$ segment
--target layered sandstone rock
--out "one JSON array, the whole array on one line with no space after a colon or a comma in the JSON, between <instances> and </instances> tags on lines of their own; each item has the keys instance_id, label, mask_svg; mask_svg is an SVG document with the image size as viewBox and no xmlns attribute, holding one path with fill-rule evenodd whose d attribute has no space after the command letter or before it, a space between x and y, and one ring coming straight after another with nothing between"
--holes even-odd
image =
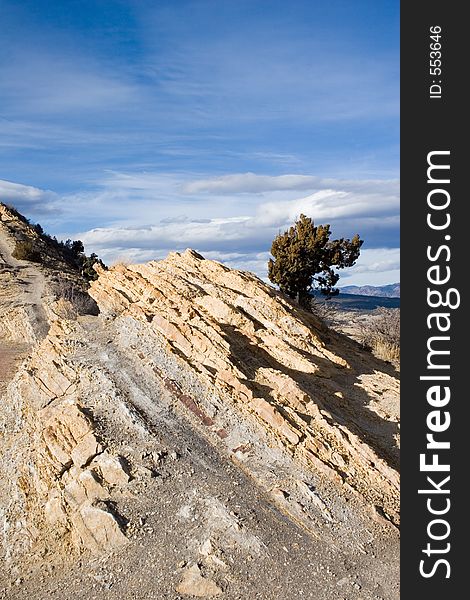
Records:
<instances>
[{"instance_id":1,"label":"layered sandstone rock","mask_svg":"<svg viewBox=\"0 0 470 600\"><path fill-rule=\"evenodd\" d=\"M40 552L57 542L63 551L87 549L96 552L120 546L127 541L116 516L107 504L112 498L112 486L125 484L130 479L119 459L108 453L95 435L93 418L80 401L76 383L79 376L66 362L71 351L70 338L76 324L59 316L66 312L76 315L71 304L62 298L56 299L54 283L57 279L56 263L62 264L58 255L50 257L53 263L39 264L13 258L17 240L28 240L45 252L50 250L36 229L13 210L0 203L0 451L2 476L0 480L0 517L4 533L2 546L4 559L36 549ZM70 281L80 287L84 283L73 279L73 273L69 273Z\"/></svg>"},{"instance_id":2,"label":"layered sandstone rock","mask_svg":"<svg viewBox=\"0 0 470 600\"><path fill-rule=\"evenodd\" d=\"M109 508L108 503L112 498L113 486L124 486L129 480L129 476L120 458L109 453L97 434L93 417L80 402L78 390L78 373L66 363L70 350L60 345L59 336L66 331L69 342L73 324L64 328L65 322L53 322L49 334L10 385L6 400L10 405L3 406L2 423L3 440L15 453L4 472L8 477L12 496L18 501L10 503L5 512L6 522L16 525L7 537L8 550L13 554L21 547L27 550L59 544L62 551L67 547L72 551L87 550L97 552L123 546L127 541L118 517Z\"/></svg>"},{"instance_id":3,"label":"layered sandstone rock","mask_svg":"<svg viewBox=\"0 0 470 600\"><path fill-rule=\"evenodd\" d=\"M355 365L354 346L350 355L334 339L328 344L323 340L325 333L315 317L297 308L251 273L232 270L189 250L182 254L172 253L164 260L143 265L117 266L107 271L101 270L99 279L93 284L90 292L104 314L115 320L122 332L129 324L129 319L145 324L145 335L195 374L206 390L217 395L222 403L230 404L242 414L251 416L297 459L352 486L373 504L379 506L394 522L398 521L397 425L373 412L367 393L358 394L360 370L365 365ZM187 393L181 380L183 402L203 419L203 400ZM392 377L385 377L389 386L397 387Z\"/></svg>"},{"instance_id":4,"label":"layered sandstone rock","mask_svg":"<svg viewBox=\"0 0 470 600\"><path fill-rule=\"evenodd\" d=\"M49 549L99 552L117 549L127 543L125 524L129 515L128 488L134 478L152 477L152 468L134 463L158 436L158 417L171 422L172 414L182 415L186 424L241 467L267 491L278 506L309 531L313 531L318 518L330 524L342 516L322 494L321 481L330 482L329 498L341 498L341 493L352 493L394 523L398 523L398 381L381 364L344 338L327 331L314 316L303 311L251 274L230 269L188 250L145 265L117 266L100 272L90 291L101 311L99 316L75 317L64 302L47 300L47 285L37 291L34 304L43 310L48 329L47 337L40 332L30 339L31 352L4 394L0 422L4 475L0 483L0 516L5 534L2 542L5 557ZM191 571L182 584L195 589L208 584L216 595L219 588ZM16 323L5 316L3 327L15 332ZM33 321L25 314L24 327L39 332ZM124 458L132 443L134 455ZM40 278L39 269L30 274ZM6 293L16 294L11 286Z\"/></svg>"}]
</instances>

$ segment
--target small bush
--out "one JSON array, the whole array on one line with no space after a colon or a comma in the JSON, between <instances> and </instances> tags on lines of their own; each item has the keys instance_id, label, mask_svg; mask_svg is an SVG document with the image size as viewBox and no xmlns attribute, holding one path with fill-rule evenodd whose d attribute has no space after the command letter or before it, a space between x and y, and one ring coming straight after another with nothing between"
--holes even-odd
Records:
<instances>
[{"instance_id":1,"label":"small bush","mask_svg":"<svg viewBox=\"0 0 470 600\"><path fill-rule=\"evenodd\" d=\"M105 269L106 267L102 261L94 252L88 257L84 256L81 262L81 267L80 271L82 276L86 281L90 282L96 280L98 277L98 273L94 270L94 265L97 264Z\"/></svg>"},{"instance_id":2,"label":"small bush","mask_svg":"<svg viewBox=\"0 0 470 600\"><path fill-rule=\"evenodd\" d=\"M376 356L384 360L395 363L400 359L400 309L378 308L374 312L370 321L360 326L360 340L363 345L370 348Z\"/></svg>"},{"instance_id":3,"label":"small bush","mask_svg":"<svg viewBox=\"0 0 470 600\"><path fill-rule=\"evenodd\" d=\"M91 296L79 286L72 281L61 278L55 286L55 294L58 301L63 300L71 306L75 311L77 315L84 315L86 314L95 315L99 314L99 310L95 301Z\"/></svg>"},{"instance_id":4,"label":"small bush","mask_svg":"<svg viewBox=\"0 0 470 600\"><path fill-rule=\"evenodd\" d=\"M33 262L41 262L41 256L40 252L36 249L31 241L25 240L27 241L17 241L15 248L12 254L13 257L19 260L27 260Z\"/></svg>"}]
</instances>

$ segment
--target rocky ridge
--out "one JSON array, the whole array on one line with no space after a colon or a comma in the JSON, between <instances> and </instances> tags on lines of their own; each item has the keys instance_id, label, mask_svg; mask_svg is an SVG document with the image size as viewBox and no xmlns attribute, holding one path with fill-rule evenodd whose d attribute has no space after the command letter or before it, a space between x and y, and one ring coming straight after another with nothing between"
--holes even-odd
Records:
<instances>
[{"instance_id":1,"label":"rocky ridge","mask_svg":"<svg viewBox=\"0 0 470 600\"><path fill-rule=\"evenodd\" d=\"M73 386L66 376L75 377L65 366L61 369L53 359L58 351L67 354L68 350L55 347L57 338L56 331L68 325L59 315L74 314L73 307L55 294L56 268L58 262L66 272L71 270L55 255L53 268L13 259L12 252L18 239L38 240L39 235L35 229L4 205L0 205L0 277L1 281L0 310L0 346L2 393L9 375L13 375L15 364L26 358L15 379L3 398L0 425L4 475L0 483L1 497L7 500L0 505L0 512L4 525L4 557L8 558L29 550L37 539L43 549L49 536L41 538L40 531L49 531L52 538L59 540L63 552L69 544L66 532L72 535L72 548L97 551L125 543L126 539L114 516L104 503L110 498L109 487L129 480L119 458L108 454L95 436L94 423L71 390Z\"/></svg>"},{"instance_id":2,"label":"rocky ridge","mask_svg":"<svg viewBox=\"0 0 470 600\"><path fill-rule=\"evenodd\" d=\"M249 418L254 417L286 451L313 468L350 485L372 503L381 507L394 523L398 521L398 485L396 440L391 439L389 424L363 406L360 399L346 390L343 382L355 379L357 373L332 335L328 346L322 339L321 324L314 316L298 309L252 274L234 271L216 262L207 261L192 250L182 254L172 253L163 261L102 271L90 291L104 314L111 315L128 336L132 327L138 337L144 323L146 341L165 348L168 356L183 370L197 376L202 392L192 393L191 387L180 383L182 400L205 424L225 440L230 436L222 418L214 418L220 407L232 406ZM141 356L144 363L152 360L150 352Z\"/></svg>"},{"instance_id":3,"label":"rocky ridge","mask_svg":"<svg viewBox=\"0 0 470 600\"><path fill-rule=\"evenodd\" d=\"M393 283L388 285L378 286L372 286L368 285L364 286L359 286L353 285L341 287L339 292L350 294L377 297L400 298L400 283Z\"/></svg>"},{"instance_id":4,"label":"rocky ridge","mask_svg":"<svg viewBox=\"0 0 470 600\"><path fill-rule=\"evenodd\" d=\"M326 329L315 317L302 311L251 274L231 270L190 250L147 265L119 265L102 272L89 291L101 310L99 315L77 315L67 302L54 295L54 270L11 259L14 222L9 214L0 230L0 251L3 257L2 278L0 357L12 354L12 367L0 372L3 383L0 444L3 472L0 485L0 517L3 523L2 555L18 587L18 595L44 581L36 598L49 597L53 578L40 575L42 567L66 562L73 571L81 556L104 556L117 570L121 555L139 572L138 538L146 540L145 553L158 553L164 580L158 584L146 583L140 597L176 598L192 596L273 597L274 583L264 582L266 596L261 594L258 563L276 570L287 543L296 557L296 576L284 574L276 585L286 586L287 577L299 577L308 554L320 552L329 567L318 578L315 598L335 597L334 566L359 555L371 586L393 588L393 576L382 582L367 559L367 544L379 546L397 538L393 524L398 524L398 383L393 370L362 351L353 342ZM231 562L238 553L253 560L252 591L245 576ZM161 538L186 557L179 567L171 561L171 552L158 550ZM131 592L115 579L116 598ZM297 597L302 583L292 583L292 598ZM60 597L68 597L63 583ZM296 531L305 531L302 543ZM89 585L81 578L81 591Z\"/></svg>"}]
</instances>

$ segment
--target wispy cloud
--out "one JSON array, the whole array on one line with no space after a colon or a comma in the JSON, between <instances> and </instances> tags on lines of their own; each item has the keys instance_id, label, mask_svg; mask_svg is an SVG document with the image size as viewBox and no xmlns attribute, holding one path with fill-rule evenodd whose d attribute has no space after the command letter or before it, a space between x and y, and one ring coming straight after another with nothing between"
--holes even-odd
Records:
<instances>
[{"instance_id":1,"label":"wispy cloud","mask_svg":"<svg viewBox=\"0 0 470 600\"><path fill-rule=\"evenodd\" d=\"M8 85L3 86L1 94L3 109L12 117L21 117L27 114L30 118L36 115L52 115L56 116L71 114L75 118L81 113L85 114L93 111L101 113L127 105L137 98L136 89L130 80L125 80L122 73L115 74L95 61L74 56L61 56L57 53L43 52L34 55L29 52L17 52L13 61L3 62L0 68L0 76L3 81L9 81Z\"/></svg>"},{"instance_id":2,"label":"wispy cloud","mask_svg":"<svg viewBox=\"0 0 470 600\"><path fill-rule=\"evenodd\" d=\"M43 190L36 187L2 180L0 180L0 201L4 203L13 205L21 212L28 213L32 211L41 214L46 214L55 211L60 210L59 203L59 196L54 192L47 190Z\"/></svg>"},{"instance_id":3,"label":"wispy cloud","mask_svg":"<svg viewBox=\"0 0 470 600\"><path fill-rule=\"evenodd\" d=\"M257 175L253 173L244 173L242 174L231 174L208 179L203 179L190 182L183 186L183 191L187 193L197 193L201 192L226 194L227 193L262 192L271 190L288 189L309 189L313 187L315 178L307 176L299 175L265 176Z\"/></svg>"},{"instance_id":4,"label":"wispy cloud","mask_svg":"<svg viewBox=\"0 0 470 600\"><path fill-rule=\"evenodd\" d=\"M285 190L309 190L339 187L344 190L353 191L365 191L369 193L373 191L380 193L384 191L388 192L392 189L398 190L398 180L367 180L363 181L351 180L341 180L330 178L323 178L315 176L298 174L288 174L275 176L269 175L261 175L249 172L247 173L238 173L191 181L183 186L183 191L190 194L203 192L224 194L237 193L260 193L268 191Z\"/></svg>"},{"instance_id":5,"label":"wispy cloud","mask_svg":"<svg viewBox=\"0 0 470 600\"><path fill-rule=\"evenodd\" d=\"M262 22L245 23L241 34L214 29L203 36L187 35L187 25L184 18L169 20L167 15L157 9L147 17L147 41L149 49L149 73L158 79L162 91L177 100L190 98L194 116L213 122L226 118L239 123L255 121L265 122L274 119L309 123L342 122L354 119L368 121L381 117L389 118L398 114L397 68L394 57L383 53L369 54L360 51L357 38L355 46L344 39L327 39L327 31L305 29L286 20L282 23L276 20L280 17L266 14ZM162 53L158 37L170 34L178 36L180 42ZM273 29L279 34L273 37Z\"/></svg>"},{"instance_id":6,"label":"wispy cloud","mask_svg":"<svg viewBox=\"0 0 470 600\"><path fill-rule=\"evenodd\" d=\"M290 226L301 213L313 217L317 223L331 223L334 237L350 237L358 232L366 242L365 258L373 251L384 257L384 244L396 245L399 225L398 181L363 180L345 181L320 178L315 176L290 174L283 177L273 177L251 174L246 178L236 174L222 178L222 190L205 185L195 189L193 196L188 193L195 179L153 173L129 174L112 172L100 181L101 212L107 211L108 225L83 231L79 234L89 249L102 254L110 260L126 256L130 260L160 258L170 251L192 247L209 256L218 257L231 266L254 270L262 277L266 276L266 256L273 238L281 230ZM373 262L361 258L357 275L376 273L381 269L394 271L396 264L382 260ZM296 185L310 185L319 190L307 196L296 197ZM131 216L121 212L120 206L126 207L131 196L135 212ZM218 183L221 178L201 180ZM318 189L327 184L336 188ZM293 199L285 199L286 195L294 195ZM392 256L395 263L398 255Z\"/></svg>"},{"instance_id":7,"label":"wispy cloud","mask_svg":"<svg viewBox=\"0 0 470 600\"><path fill-rule=\"evenodd\" d=\"M7 84L0 89L1 198L14 204L59 237L83 237L89 251L98 250L109 262L125 255L134 261L163 256L168 250L190 246L226 261L232 266L242 265L261 273L272 238L303 212L319 222L331 222L334 236L350 236L359 231L369 249L398 245L398 183L395 179L398 162L398 12L389 2L378 11L374 3L314 2L276 3L270 11L252 10L257 2L117 2L43 3L41 10L31 9L32 4L5 0L2 22L0 78Z\"/></svg>"},{"instance_id":8,"label":"wispy cloud","mask_svg":"<svg viewBox=\"0 0 470 600\"><path fill-rule=\"evenodd\" d=\"M22 36L0 36L0 52L9 58L0 64L0 78L7 83L0 92L3 117L18 131L5 132L0 147L34 149L47 147L50 165L72 170L65 156L52 152L59 145L67 144L69 153L80 160L82 170L124 167L132 161L148 162L150 156L178 168L224 171L258 167L262 163L277 171L278 165L337 164L345 157L352 171L369 151L373 164L378 162L376 150L390 152L390 139L397 136L398 110L398 66L396 54L380 46L373 54L363 47L364 28L356 14L349 15L362 29L347 36L332 16L314 30L304 24L324 19L321 8L308 4L289 11L290 19L279 7L262 16L248 10L244 2L221 8L218 2L191 3L192 19L188 19L188 3L172 3L171 10L163 3L117 3L103 22L93 14L104 9L87 4L65 9L55 3L36 14L21 9L21 3L6 2L14 7L5 17L5 34L21 27ZM88 137L88 153L83 153L83 141ZM70 28L75 12L76 29ZM338 17L342 16L346 7L340 7ZM53 27L58 14L60 26ZM339 26L342 35L333 35Z\"/></svg>"},{"instance_id":9,"label":"wispy cloud","mask_svg":"<svg viewBox=\"0 0 470 600\"><path fill-rule=\"evenodd\" d=\"M341 271L341 285L348 285L352 284L361 285L381 285L398 282L400 279L400 252L398 248L376 248L372 249L362 249L360 258L354 267Z\"/></svg>"}]
</instances>

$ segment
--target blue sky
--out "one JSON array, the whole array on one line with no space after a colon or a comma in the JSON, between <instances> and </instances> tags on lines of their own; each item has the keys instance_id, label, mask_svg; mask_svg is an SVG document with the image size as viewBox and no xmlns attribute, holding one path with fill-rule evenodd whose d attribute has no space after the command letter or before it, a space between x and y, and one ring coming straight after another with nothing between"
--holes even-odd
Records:
<instances>
[{"instance_id":1,"label":"blue sky","mask_svg":"<svg viewBox=\"0 0 470 600\"><path fill-rule=\"evenodd\" d=\"M64 0L57 2L38 0L2 0L0 29L0 200L9 202L59 237L81 237L88 251L97 251L106 261L162 258L171 250L192 247L231 266L250 269L264 277L271 239L304 212L320 223L330 222L335 237L359 234L366 240L358 266L342 272L341 284L382 284L399 280L399 1L281 0Z\"/></svg>"}]
</instances>

